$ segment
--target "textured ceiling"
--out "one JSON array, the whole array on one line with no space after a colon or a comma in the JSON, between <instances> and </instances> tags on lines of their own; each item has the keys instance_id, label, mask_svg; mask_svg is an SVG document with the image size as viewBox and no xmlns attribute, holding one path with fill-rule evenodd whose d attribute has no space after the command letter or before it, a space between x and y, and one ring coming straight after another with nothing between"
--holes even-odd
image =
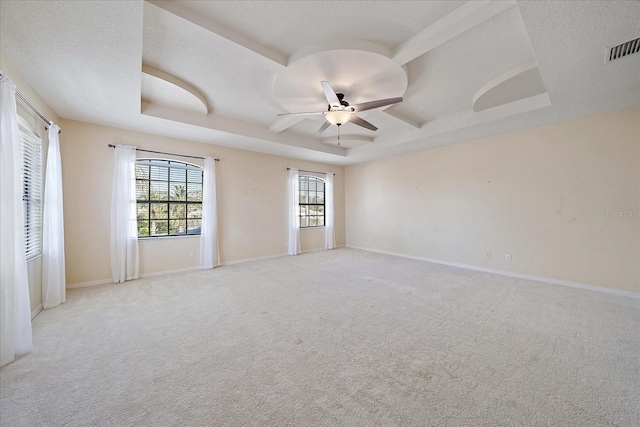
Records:
<instances>
[{"instance_id":1,"label":"textured ceiling","mask_svg":"<svg viewBox=\"0 0 640 427\"><path fill-rule=\"evenodd\" d=\"M640 3L636 1L335 1L1 1L0 6L0 54L15 66L60 117L197 141L336 164L350 164L513 131L623 108L640 104L640 55L605 64L604 51L608 47L640 36ZM348 122L340 130L342 143L338 147L336 126L316 135L323 116L277 116L287 112L327 110L320 80L328 80L352 104L390 97L403 96L404 102L358 114L379 128L374 132ZM474 111L475 100L486 102Z\"/></svg>"},{"instance_id":2,"label":"textured ceiling","mask_svg":"<svg viewBox=\"0 0 640 427\"><path fill-rule=\"evenodd\" d=\"M397 46L413 35L460 7L465 1L368 1L364 2L352 1L218 1L214 2L192 1L180 1L183 7L241 36L259 43L286 57L290 56L310 45L327 40L346 40L357 39L370 41L391 49Z\"/></svg>"}]
</instances>

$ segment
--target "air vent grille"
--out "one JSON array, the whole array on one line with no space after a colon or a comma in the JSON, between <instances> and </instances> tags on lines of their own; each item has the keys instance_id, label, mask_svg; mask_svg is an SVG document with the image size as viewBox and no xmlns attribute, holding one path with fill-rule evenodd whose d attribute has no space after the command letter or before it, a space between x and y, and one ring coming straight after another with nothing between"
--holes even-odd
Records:
<instances>
[{"instance_id":1,"label":"air vent grille","mask_svg":"<svg viewBox=\"0 0 640 427\"><path fill-rule=\"evenodd\" d=\"M606 53L605 62L609 62L640 52L640 38L636 38L636 39L628 41L624 43L614 46L607 48Z\"/></svg>"}]
</instances>

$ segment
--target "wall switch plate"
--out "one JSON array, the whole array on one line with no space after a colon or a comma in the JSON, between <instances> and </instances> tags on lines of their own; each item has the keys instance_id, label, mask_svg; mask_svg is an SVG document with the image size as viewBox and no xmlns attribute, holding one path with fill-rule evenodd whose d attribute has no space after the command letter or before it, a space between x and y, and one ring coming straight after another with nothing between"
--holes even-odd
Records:
<instances>
[{"instance_id":1,"label":"wall switch plate","mask_svg":"<svg viewBox=\"0 0 640 427\"><path fill-rule=\"evenodd\" d=\"M505 258L508 262L512 261L512 257L511 254L506 254Z\"/></svg>"}]
</instances>

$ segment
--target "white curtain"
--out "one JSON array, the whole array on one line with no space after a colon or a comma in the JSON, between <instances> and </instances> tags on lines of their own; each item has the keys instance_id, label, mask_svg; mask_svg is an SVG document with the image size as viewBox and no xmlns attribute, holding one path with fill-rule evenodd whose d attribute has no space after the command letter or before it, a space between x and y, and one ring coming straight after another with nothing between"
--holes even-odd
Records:
<instances>
[{"instance_id":1,"label":"white curtain","mask_svg":"<svg viewBox=\"0 0 640 427\"><path fill-rule=\"evenodd\" d=\"M332 249L336 247L335 238L335 221L334 198L334 177L333 173L326 173L325 182L325 249Z\"/></svg>"},{"instance_id":2,"label":"white curtain","mask_svg":"<svg viewBox=\"0 0 640 427\"><path fill-rule=\"evenodd\" d=\"M59 139L59 127L52 123L49 128L48 139L48 150L46 168L43 217L43 264L42 269L43 285L43 305L45 309L57 306L66 301L64 238L63 197L61 159Z\"/></svg>"},{"instance_id":3,"label":"white curtain","mask_svg":"<svg viewBox=\"0 0 640 427\"><path fill-rule=\"evenodd\" d=\"M136 210L135 172L136 148L120 145L115 147L111 215L111 262L113 282L117 283L138 278L138 271L139 267Z\"/></svg>"},{"instance_id":4,"label":"white curtain","mask_svg":"<svg viewBox=\"0 0 640 427\"><path fill-rule=\"evenodd\" d=\"M216 171L215 159L206 156L204 160L203 183L202 216L201 226L200 249L200 268L205 269L209 269L220 266L218 242L217 217Z\"/></svg>"},{"instance_id":5,"label":"white curtain","mask_svg":"<svg viewBox=\"0 0 640 427\"><path fill-rule=\"evenodd\" d=\"M24 243L24 221L23 216L21 160L15 98L16 89L14 83L3 75L0 79L0 366L4 366L14 360L15 356L30 352L32 348L32 338L30 305L27 270Z\"/></svg>"},{"instance_id":6,"label":"white curtain","mask_svg":"<svg viewBox=\"0 0 640 427\"><path fill-rule=\"evenodd\" d=\"M300 229L299 206L299 178L298 169L290 168L289 171L288 194L288 255L296 255L300 253Z\"/></svg>"}]
</instances>

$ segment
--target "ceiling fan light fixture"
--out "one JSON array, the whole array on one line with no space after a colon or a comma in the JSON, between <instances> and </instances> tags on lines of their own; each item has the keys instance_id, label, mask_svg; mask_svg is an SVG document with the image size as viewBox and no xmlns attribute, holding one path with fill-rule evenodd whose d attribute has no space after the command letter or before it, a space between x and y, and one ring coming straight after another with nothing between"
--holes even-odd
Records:
<instances>
[{"instance_id":1,"label":"ceiling fan light fixture","mask_svg":"<svg viewBox=\"0 0 640 427\"><path fill-rule=\"evenodd\" d=\"M344 93L336 93L327 81L321 81L323 90L328 103L328 109L324 111L304 112L294 112L278 114L278 116L295 115L316 115L321 114L325 117L325 121L315 135L319 135L324 131L332 124L338 127L338 139L339 137L339 127L348 122L372 131L379 130L374 125L359 117L356 113L383 107L403 101L402 97L375 100L350 106L348 102L344 101Z\"/></svg>"},{"instance_id":2,"label":"ceiling fan light fixture","mask_svg":"<svg viewBox=\"0 0 640 427\"><path fill-rule=\"evenodd\" d=\"M333 125L340 126L350 121L352 117L352 113L348 111L344 110L337 110L335 111L331 111L325 114L326 120Z\"/></svg>"}]
</instances>

